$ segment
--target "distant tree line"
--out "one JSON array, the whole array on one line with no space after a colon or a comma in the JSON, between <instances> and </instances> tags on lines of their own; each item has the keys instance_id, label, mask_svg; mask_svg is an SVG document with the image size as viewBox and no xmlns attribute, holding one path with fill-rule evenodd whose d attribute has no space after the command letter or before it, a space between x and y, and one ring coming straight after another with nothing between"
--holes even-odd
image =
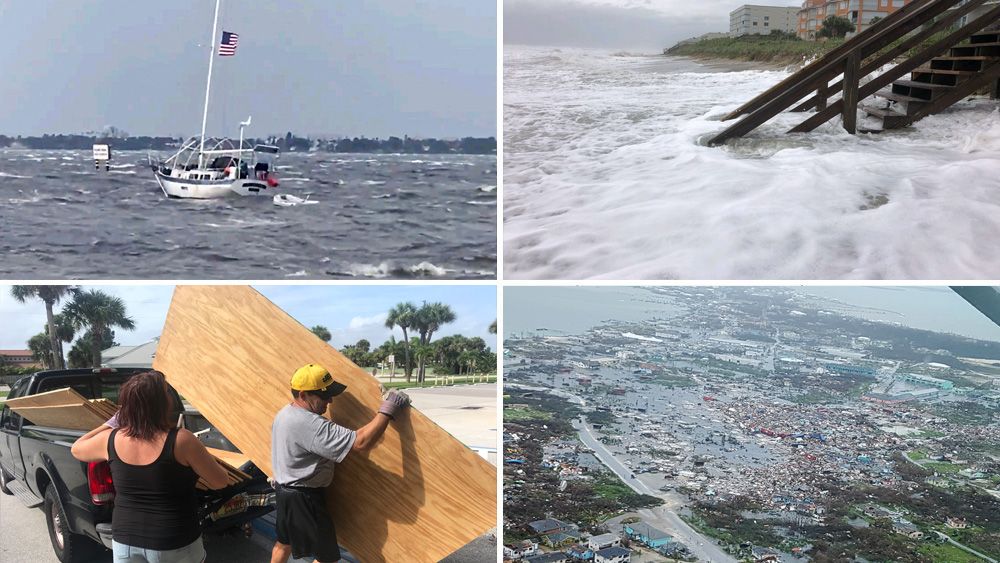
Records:
<instances>
[{"instance_id":1,"label":"distant tree line","mask_svg":"<svg viewBox=\"0 0 1000 563\"><path fill-rule=\"evenodd\" d=\"M401 302L392 307L387 314L385 326L390 329L400 328L404 338L398 341L393 335L379 347L373 348L369 340L363 339L342 348L341 352L358 366L373 367L383 363L392 355L409 383L415 372L417 383L425 382L426 367L433 367L438 374L463 375L495 373L498 359L482 338L453 335L442 337L432 342L433 336L444 325L456 321L456 315L449 305L439 302L431 303L423 302L419 307L411 302ZM318 325L309 329L320 339L329 342L333 336L325 326ZM497 324L495 320L487 329L495 334Z\"/></svg>"},{"instance_id":2,"label":"distant tree line","mask_svg":"<svg viewBox=\"0 0 1000 563\"><path fill-rule=\"evenodd\" d=\"M303 152L311 150L336 153L469 154L496 154L497 144L495 137L482 138L470 137L448 140L432 138L424 139L392 136L386 139L361 137L330 139L299 137L289 132L283 137L273 137L262 139L245 139L248 144L267 144L276 145L284 151L294 151ZM179 148L185 139L172 137L84 135L45 134L41 136L23 136L11 137L0 135L0 148L18 147L41 150L90 150L94 144L110 144L114 150L169 150Z\"/></svg>"}]
</instances>

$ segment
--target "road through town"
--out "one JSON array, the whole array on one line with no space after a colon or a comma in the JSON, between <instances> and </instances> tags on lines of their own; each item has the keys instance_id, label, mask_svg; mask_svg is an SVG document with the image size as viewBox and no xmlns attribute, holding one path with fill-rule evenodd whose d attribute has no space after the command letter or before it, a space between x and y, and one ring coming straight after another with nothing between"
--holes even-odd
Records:
<instances>
[{"instance_id":1,"label":"road through town","mask_svg":"<svg viewBox=\"0 0 1000 563\"><path fill-rule=\"evenodd\" d=\"M680 518L671 508L672 499L660 492L652 489L634 477L630 469L617 459L594 435L590 426L583 420L573 422L583 443L592 449L597 457L627 485L638 493L651 495L663 499L667 503L656 508L639 510L638 514L649 524L670 534L688 547L699 560L715 563L736 563L736 559L725 552L705 536L694 529Z\"/></svg>"}]
</instances>

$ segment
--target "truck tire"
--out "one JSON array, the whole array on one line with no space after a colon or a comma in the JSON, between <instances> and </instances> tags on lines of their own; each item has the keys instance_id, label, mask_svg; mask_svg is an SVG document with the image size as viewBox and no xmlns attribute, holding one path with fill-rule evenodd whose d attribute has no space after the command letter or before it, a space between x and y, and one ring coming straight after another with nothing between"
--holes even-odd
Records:
<instances>
[{"instance_id":1,"label":"truck tire","mask_svg":"<svg viewBox=\"0 0 1000 563\"><path fill-rule=\"evenodd\" d=\"M70 532L67 523L65 512L55 493L54 486L48 486L44 495L44 508L49 535L52 546L58 560L63 563L84 563L88 561L92 561L97 551L97 545L87 537Z\"/></svg>"},{"instance_id":2,"label":"truck tire","mask_svg":"<svg viewBox=\"0 0 1000 563\"><path fill-rule=\"evenodd\" d=\"M7 484L14 478L6 473L7 472L0 468L0 492L7 495L13 495L12 490L11 492L7 486Z\"/></svg>"}]
</instances>

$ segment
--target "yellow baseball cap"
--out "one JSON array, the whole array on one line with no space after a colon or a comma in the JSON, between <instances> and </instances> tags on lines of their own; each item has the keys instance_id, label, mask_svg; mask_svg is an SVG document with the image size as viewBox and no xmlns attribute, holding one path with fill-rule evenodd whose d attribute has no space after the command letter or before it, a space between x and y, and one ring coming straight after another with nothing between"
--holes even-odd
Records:
<instances>
[{"instance_id":1,"label":"yellow baseball cap","mask_svg":"<svg viewBox=\"0 0 1000 563\"><path fill-rule=\"evenodd\" d=\"M329 371L317 364L310 363L300 368L293 374L290 384L292 389L299 391L310 391L326 397L331 397L341 394L347 386L334 381Z\"/></svg>"}]
</instances>

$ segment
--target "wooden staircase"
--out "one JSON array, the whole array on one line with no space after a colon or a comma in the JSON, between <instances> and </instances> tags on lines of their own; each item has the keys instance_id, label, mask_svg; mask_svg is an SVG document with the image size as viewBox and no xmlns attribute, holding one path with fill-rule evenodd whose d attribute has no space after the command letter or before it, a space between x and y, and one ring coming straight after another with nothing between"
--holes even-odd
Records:
<instances>
[{"instance_id":1,"label":"wooden staircase","mask_svg":"<svg viewBox=\"0 0 1000 563\"><path fill-rule=\"evenodd\" d=\"M881 125L873 127L864 126L859 129L863 132L876 132L904 127L924 117L941 111L985 86L992 86L994 98L997 96L997 82L1000 77L1000 30L974 34L967 43L950 47L947 56L936 57L911 72L910 79L897 79L890 86L875 93L873 101L860 106L863 111Z\"/></svg>"},{"instance_id":2,"label":"wooden staircase","mask_svg":"<svg viewBox=\"0 0 1000 563\"><path fill-rule=\"evenodd\" d=\"M724 117L723 121L741 118L709 140L708 145L719 145L730 139L744 136L784 111L816 111L788 132L793 133L809 132L837 116L841 116L844 129L853 134L858 130L857 117L859 109L880 120L883 129L903 127L930 114L938 112L980 89L992 86L996 97L1000 75L1000 31L991 31L1000 21L1000 5L986 6L989 0L913 0L906 5ZM957 23L980 7L987 10L963 26ZM884 101L861 106L860 101L875 95ZM861 84L861 78L870 75L873 79ZM885 66L902 58L901 62L891 67Z\"/></svg>"}]
</instances>

